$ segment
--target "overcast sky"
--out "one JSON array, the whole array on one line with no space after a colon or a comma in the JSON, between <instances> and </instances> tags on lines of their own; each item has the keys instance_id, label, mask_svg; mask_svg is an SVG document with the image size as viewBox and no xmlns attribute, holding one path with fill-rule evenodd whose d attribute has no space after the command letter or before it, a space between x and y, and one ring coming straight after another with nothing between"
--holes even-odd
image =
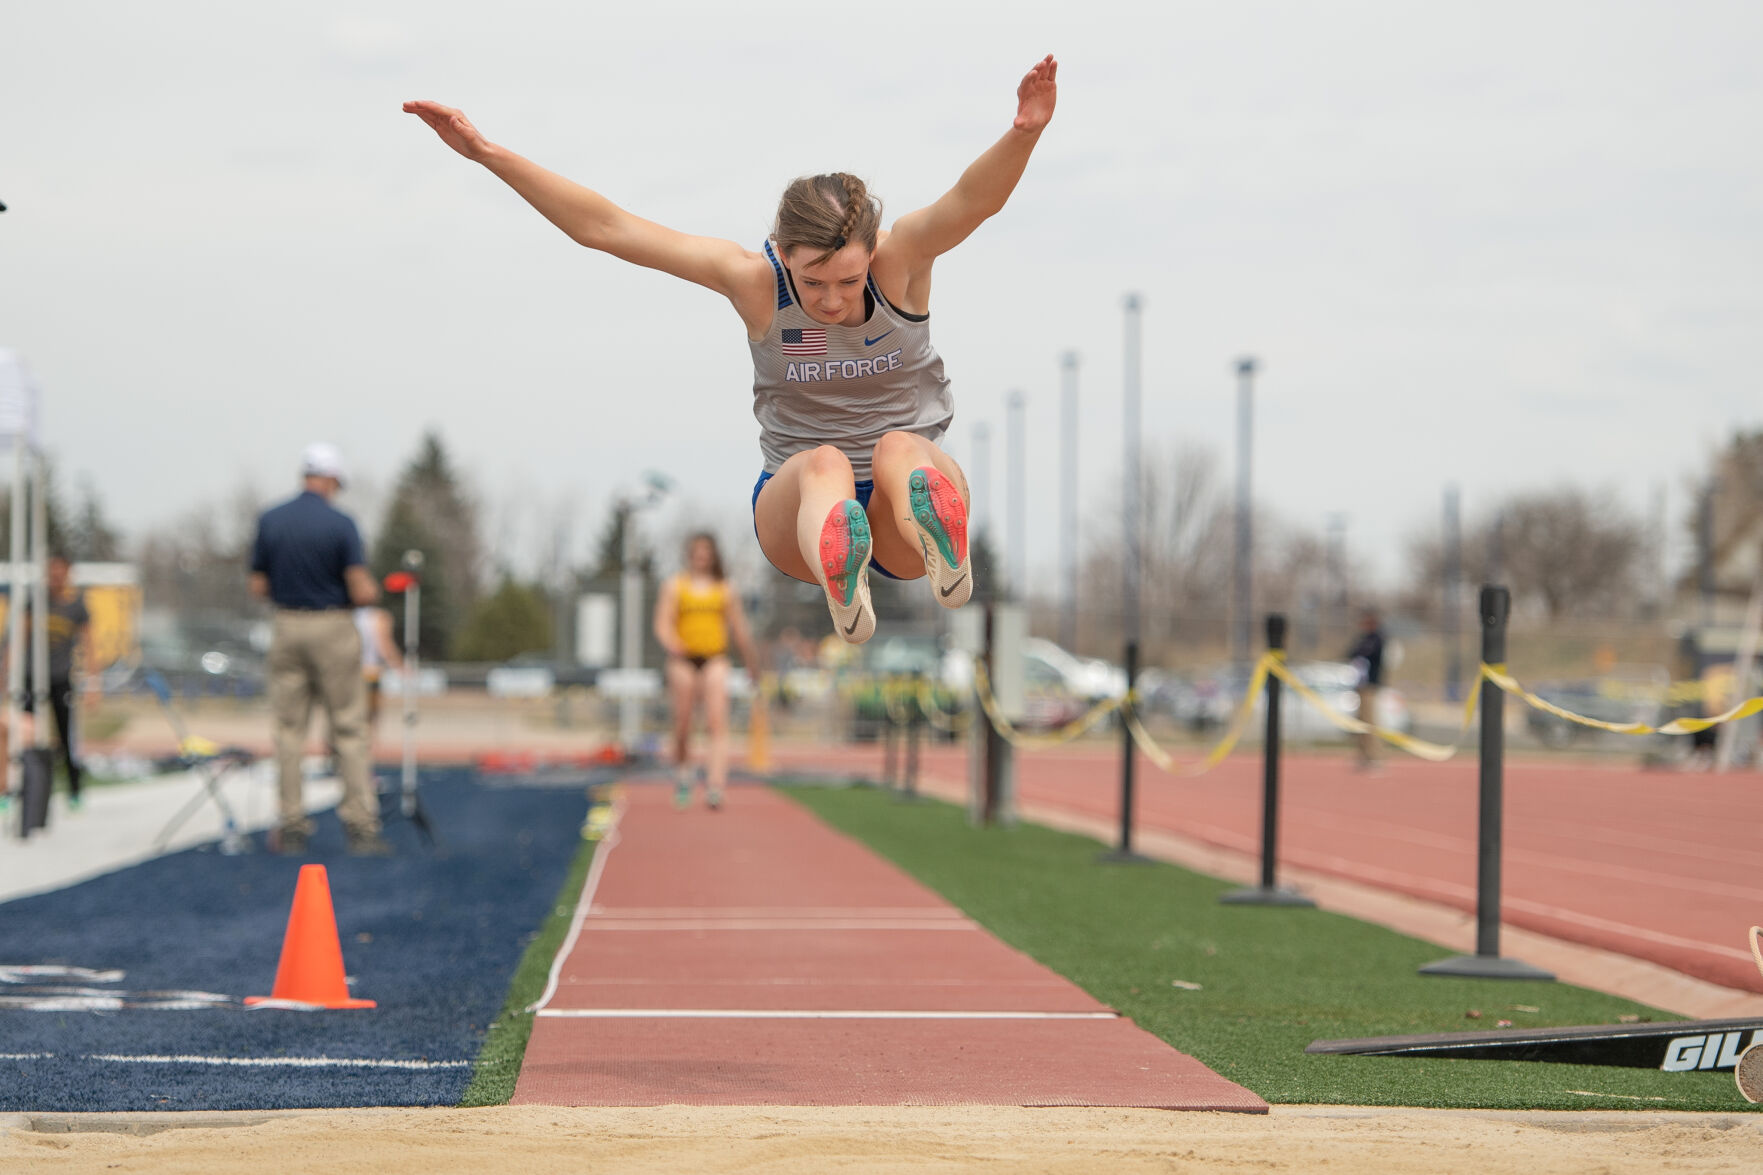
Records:
<instances>
[{"instance_id":1,"label":"overcast sky","mask_svg":"<svg viewBox=\"0 0 1763 1175\"><path fill-rule=\"evenodd\" d=\"M427 96L464 108L487 135L664 224L757 245L791 176L840 168L866 175L892 217L934 200L1010 123L1018 77L1049 50L1061 58L1059 109L1008 209L938 265L931 320L957 394L950 452L971 459L976 424L991 424L992 483L977 506L1002 524L1005 394L1027 393L1031 569L1050 569L1058 550L1059 354L1082 354L1081 489L1088 533L1118 489L1122 438L1122 294L1144 295L1144 440L1211 444L1232 473L1235 358L1258 356L1255 495L1269 510L1303 527L1345 514L1353 553L1386 579L1399 573L1402 537L1437 520L1443 485L1458 482L1469 515L1506 490L1570 483L1617 490L1639 515L1663 485L1676 523L1685 480L1734 427L1763 427L1763 70L1763 4L1568 0L1465 4L1335 3L673 4L210 2L66 3L11 6L0 42L0 343L25 355L44 390L45 437L70 482L90 476L114 517L133 535L251 482L266 494L289 491L304 442L334 440L371 488L389 482L425 427L439 430L483 497L504 553L529 563L560 518L583 556L613 494L655 469L678 483L667 527L689 517L741 535L759 458L742 324L715 294L576 248L491 176L449 152L399 103Z\"/></svg>"}]
</instances>

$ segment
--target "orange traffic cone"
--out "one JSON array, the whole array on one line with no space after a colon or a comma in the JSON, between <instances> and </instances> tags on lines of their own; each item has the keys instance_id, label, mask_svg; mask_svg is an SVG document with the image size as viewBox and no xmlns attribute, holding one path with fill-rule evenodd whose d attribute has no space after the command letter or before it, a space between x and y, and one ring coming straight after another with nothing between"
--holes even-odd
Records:
<instances>
[{"instance_id":1,"label":"orange traffic cone","mask_svg":"<svg viewBox=\"0 0 1763 1175\"><path fill-rule=\"evenodd\" d=\"M271 997L246 997L246 1005L285 1001L332 1009L375 1008L375 1001L349 997L327 873L323 864L306 864L300 870Z\"/></svg>"}]
</instances>

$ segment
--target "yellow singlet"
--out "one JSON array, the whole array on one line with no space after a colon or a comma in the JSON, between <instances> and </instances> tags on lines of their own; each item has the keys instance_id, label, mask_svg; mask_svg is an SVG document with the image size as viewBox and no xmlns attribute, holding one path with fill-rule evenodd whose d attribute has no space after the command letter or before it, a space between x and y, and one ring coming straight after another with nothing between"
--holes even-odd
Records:
<instances>
[{"instance_id":1,"label":"yellow singlet","mask_svg":"<svg viewBox=\"0 0 1763 1175\"><path fill-rule=\"evenodd\" d=\"M693 658L706 659L725 653L729 644L725 618L727 584L718 582L707 588L696 587L691 576L682 574L676 577L677 599L677 633L686 655Z\"/></svg>"}]
</instances>

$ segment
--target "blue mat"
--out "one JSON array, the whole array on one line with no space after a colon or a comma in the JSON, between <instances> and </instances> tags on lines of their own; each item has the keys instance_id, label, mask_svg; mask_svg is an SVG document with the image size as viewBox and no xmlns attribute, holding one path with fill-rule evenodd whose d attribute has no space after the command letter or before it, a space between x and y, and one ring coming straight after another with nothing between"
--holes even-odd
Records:
<instances>
[{"instance_id":1,"label":"blue mat","mask_svg":"<svg viewBox=\"0 0 1763 1175\"><path fill-rule=\"evenodd\" d=\"M209 847L178 853L64 889L0 904L0 1000L60 999L68 1011L0 1007L0 1111L116 1111L439 1105L458 1103L489 1022L499 1013L519 958L549 909L578 849L588 799L581 789L481 787L469 769L423 771L420 795L440 845L428 846L387 797L386 837L398 850L390 859L350 859L334 812L323 815L307 856L221 855ZM318 1012L244 1008L237 1000L271 992L299 866L313 860L327 867L352 994L379 1002L375 1010ZM23 965L89 969L59 975L5 970ZM204 995L229 997L204 1007L167 1007ZM121 1008L78 1011L82 1003L115 1004Z\"/></svg>"}]
</instances>

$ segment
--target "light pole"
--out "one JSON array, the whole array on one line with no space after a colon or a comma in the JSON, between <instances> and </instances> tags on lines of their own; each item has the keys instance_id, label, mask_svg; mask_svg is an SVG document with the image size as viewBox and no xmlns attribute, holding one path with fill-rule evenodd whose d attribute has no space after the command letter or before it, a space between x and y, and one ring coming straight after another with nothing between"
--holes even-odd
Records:
<instances>
[{"instance_id":1,"label":"light pole","mask_svg":"<svg viewBox=\"0 0 1763 1175\"><path fill-rule=\"evenodd\" d=\"M1253 378L1257 370L1257 361L1251 357L1243 357L1235 364L1238 380L1237 493L1235 527L1234 578L1234 597L1232 639L1233 659L1239 667L1246 668L1250 661L1252 576L1252 469Z\"/></svg>"},{"instance_id":2,"label":"light pole","mask_svg":"<svg viewBox=\"0 0 1763 1175\"><path fill-rule=\"evenodd\" d=\"M1142 300L1138 294L1128 294L1124 302L1125 320L1123 398L1124 449L1123 454L1123 631L1129 652L1135 652L1140 636L1141 523L1140 514L1141 472L1141 322Z\"/></svg>"},{"instance_id":3,"label":"light pole","mask_svg":"<svg viewBox=\"0 0 1763 1175\"><path fill-rule=\"evenodd\" d=\"M1460 505L1458 487L1453 484L1446 487L1444 496L1443 541L1443 631L1446 644L1445 695L1447 701L1455 702L1461 699L1461 654L1459 637L1461 569L1462 565Z\"/></svg>"},{"instance_id":4,"label":"light pole","mask_svg":"<svg viewBox=\"0 0 1763 1175\"><path fill-rule=\"evenodd\" d=\"M670 482L662 475L652 472L645 475L646 491L640 496L628 496L620 500L621 524L621 600L621 667L624 671L624 690L620 702L620 741L627 752L635 748L640 735L642 692L637 681L642 660L642 574L637 565L636 522L638 512L658 503L670 487Z\"/></svg>"},{"instance_id":5,"label":"light pole","mask_svg":"<svg viewBox=\"0 0 1763 1175\"><path fill-rule=\"evenodd\" d=\"M1026 602L1028 591L1026 548L1026 476L1025 397L1020 390L1012 390L1007 397L1007 524L1009 547L1009 591L1013 598Z\"/></svg>"},{"instance_id":6,"label":"light pole","mask_svg":"<svg viewBox=\"0 0 1763 1175\"><path fill-rule=\"evenodd\" d=\"M990 426L986 421L979 421L973 427L973 454L969 486L971 501L970 550L984 540L989 553L989 528L991 521L990 469ZM976 580L977 589L986 601L995 598L997 594L995 579L999 569L988 567L983 570L983 576Z\"/></svg>"},{"instance_id":7,"label":"light pole","mask_svg":"<svg viewBox=\"0 0 1763 1175\"><path fill-rule=\"evenodd\" d=\"M1079 357L1075 351L1066 351L1061 358L1062 384L1062 419L1061 436L1062 458L1061 566L1063 582L1063 596L1059 629L1061 646L1075 651L1077 640L1078 555L1077 550L1078 508L1078 379Z\"/></svg>"},{"instance_id":8,"label":"light pole","mask_svg":"<svg viewBox=\"0 0 1763 1175\"><path fill-rule=\"evenodd\" d=\"M1124 407L1123 612L1124 660L1127 694L1130 699L1136 687L1140 634L1141 519L1140 512L1141 473L1140 469L1141 325L1142 298L1134 292L1124 299L1125 322L1123 399ZM1120 863L1137 863L1145 860L1132 847L1134 812L1136 750L1129 721L1120 722L1122 743L1120 831L1116 848L1103 854L1099 860Z\"/></svg>"}]
</instances>

